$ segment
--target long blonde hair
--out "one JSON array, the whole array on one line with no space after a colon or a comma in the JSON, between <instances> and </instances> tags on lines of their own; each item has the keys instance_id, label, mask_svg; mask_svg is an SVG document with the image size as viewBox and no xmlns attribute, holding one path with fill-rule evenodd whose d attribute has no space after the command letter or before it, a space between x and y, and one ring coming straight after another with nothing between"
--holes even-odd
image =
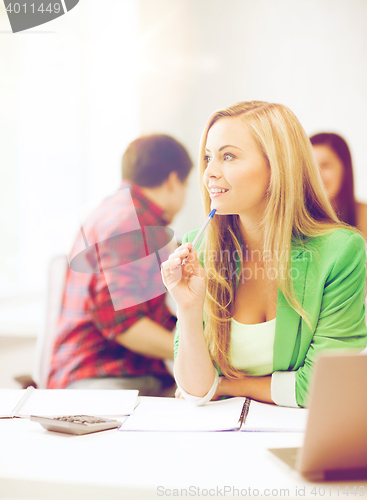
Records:
<instances>
[{"instance_id":1,"label":"long blonde hair","mask_svg":"<svg viewBox=\"0 0 367 500\"><path fill-rule=\"evenodd\" d=\"M277 270L278 286L291 306L308 322L307 317L294 292L290 271L291 242L292 238L313 237L329 232L338 227L345 227L338 219L325 194L319 172L313 157L311 143L296 116L285 105L256 101L238 103L211 115L203 132L200 149L199 166L201 180L206 167L205 150L208 132L215 122L223 118L240 116L258 145L270 167L271 173L267 206L261 225L264 232L264 252L272 254L272 267ZM240 378L244 374L231 365L229 353L231 321L234 311L234 303L237 280L236 268L243 263L239 229L239 215L222 215L215 217L208 229L199 253L204 260L208 278L205 305L205 337L213 360L225 376L232 378ZM208 191L201 181L201 189L205 213L209 213L211 204ZM218 248L227 250L221 251L218 259Z\"/></svg>"}]
</instances>

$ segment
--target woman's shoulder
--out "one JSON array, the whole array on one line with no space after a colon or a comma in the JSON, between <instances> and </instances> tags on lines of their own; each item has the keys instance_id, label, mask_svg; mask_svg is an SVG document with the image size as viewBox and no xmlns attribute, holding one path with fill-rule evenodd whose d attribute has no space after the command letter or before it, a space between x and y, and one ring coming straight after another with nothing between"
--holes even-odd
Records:
<instances>
[{"instance_id":1,"label":"woman's shoulder","mask_svg":"<svg viewBox=\"0 0 367 500\"><path fill-rule=\"evenodd\" d=\"M319 254L326 252L330 257L333 255L337 255L343 253L349 253L354 252L357 254L360 252L365 251L365 243L363 238L360 233L352 229L342 227L341 229L340 227L323 234L311 238L307 238L304 242L304 248L310 251L314 251Z\"/></svg>"}]
</instances>

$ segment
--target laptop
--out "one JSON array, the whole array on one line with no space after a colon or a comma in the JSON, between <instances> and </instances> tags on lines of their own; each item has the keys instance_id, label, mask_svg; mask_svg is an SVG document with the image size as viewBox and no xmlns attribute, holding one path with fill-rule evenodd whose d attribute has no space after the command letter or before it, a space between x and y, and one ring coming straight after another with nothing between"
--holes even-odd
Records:
<instances>
[{"instance_id":1,"label":"laptop","mask_svg":"<svg viewBox=\"0 0 367 500\"><path fill-rule=\"evenodd\" d=\"M339 354L323 355L317 360L309 407L309 413L303 447L296 448L269 449L273 454L298 471L308 479L313 481L336 480L348 480L367 479L367 355L362 355L354 354Z\"/></svg>"}]
</instances>

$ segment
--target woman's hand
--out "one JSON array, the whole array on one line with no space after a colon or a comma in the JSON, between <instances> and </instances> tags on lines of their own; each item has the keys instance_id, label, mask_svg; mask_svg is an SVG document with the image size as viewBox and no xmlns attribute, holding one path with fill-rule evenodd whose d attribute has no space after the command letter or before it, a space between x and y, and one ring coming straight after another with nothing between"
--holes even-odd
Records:
<instances>
[{"instance_id":1,"label":"woman's hand","mask_svg":"<svg viewBox=\"0 0 367 500\"><path fill-rule=\"evenodd\" d=\"M211 401L215 401L219 399L223 396L240 397L249 397L256 400L268 403L272 403L270 386L271 382L271 376L257 377L250 377L248 376L242 379L229 379L220 375L217 389ZM179 389L177 388L175 393L175 397L184 399Z\"/></svg>"},{"instance_id":2,"label":"woman's hand","mask_svg":"<svg viewBox=\"0 0 367 500\"><path fill-rule=\"evenodd\" d=\"M197 258L197 254L196 250L192 250L192 243L186 243L175 250L175 252L169 256L168 260L162 263L161 267L161 271L163 282L175 301L178 307L186 309L198 304L202 307L205 298L206 288L206 273L204 269Z\"/></svg>"}]
</instances>

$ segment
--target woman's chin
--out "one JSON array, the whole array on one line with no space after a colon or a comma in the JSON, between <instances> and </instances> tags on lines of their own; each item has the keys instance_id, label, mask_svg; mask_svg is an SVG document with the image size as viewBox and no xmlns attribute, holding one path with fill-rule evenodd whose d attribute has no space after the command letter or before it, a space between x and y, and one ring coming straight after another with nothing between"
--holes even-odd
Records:
<instances>
[{"instance_id":1,"label":"woman's chin","mask_svg":"<svg viewBox=\"0 0 367 500\"><path fill-rule=\"evenodd\" d=\"M216 198L213 198L211 201L210 210L216 209L216 215L234 215L238 214L238 210L237 213L232 206L232 210L229 203L223 202L220 197Z\"/></svg>"},{"instance_id":2,"label":"woman's chin","mask_svg":"<svg viewBox=\"0 0 367 500\"><path fill-rule=\"evenodd\" d=\"M232 215L235 214L231 211L226 210L223 208L221 208L212 203L211 206L211 210L216 209L216 211L215 215Z\"/></svg>"}]
</instances>

